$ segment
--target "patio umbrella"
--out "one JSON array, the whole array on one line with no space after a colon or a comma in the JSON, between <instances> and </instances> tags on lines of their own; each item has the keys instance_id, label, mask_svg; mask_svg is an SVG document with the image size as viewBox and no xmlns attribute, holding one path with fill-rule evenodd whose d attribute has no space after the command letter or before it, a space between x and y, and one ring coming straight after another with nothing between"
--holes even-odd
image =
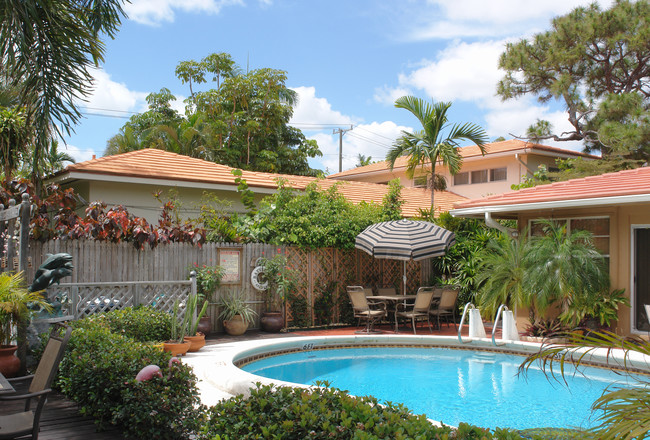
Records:
<instances>
[{"instance_id":1,"label":"patio umbrella","mask_svg":"<svg viewBox=\"0 0 650 440\"><path fill-rule=\"evenodd\" d=\"M376 258L404 260L404 270L403 279L404 289L402 293L406 294L406 261L411 260L415 261L444 255L449 247L455 243L455 234L430 222L406 220L400 220L377 223L369 226L356 237L355 247L364 251Z\"/></svg>"}]
</instances>

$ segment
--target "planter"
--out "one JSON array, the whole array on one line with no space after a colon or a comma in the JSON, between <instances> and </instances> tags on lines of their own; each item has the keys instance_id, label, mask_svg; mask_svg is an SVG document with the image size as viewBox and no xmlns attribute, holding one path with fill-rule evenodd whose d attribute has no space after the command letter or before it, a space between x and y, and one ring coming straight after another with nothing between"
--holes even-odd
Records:
<instances>
[{"instance_id":1,"label":"planter","mask_svg":"<svg viewBox=\"0 0 650 440\"><path fill-rule=\"evenodd\" d=\"M169 352L174 356L181 356L186 354L190 348L191 344L190 342L184 342L180 343L174 342L163 342L163 350Z\"/></svg>"},{"instance_id":2,"label":"planter","mask_svg":"<svg viewBox=\"0 0 650 440\"><path fill-rule=\"evenodd\" d=\"M260 319L260 324L263 331L267 332L276 333L280 331L284 326L284 318L282 312L263 312Z\"/></svg>"},{"instance_id":3,"label":"planter","mask_svg":"<svg viewBox=\"0 0 650 440\"><path fill-rule=\"evenodd\" d=\"M184 339L186 342L190 342L190 347L188 351L189 352L194 352L199 351L204 345L205 347L205 334L204 334L200 332L193 336L185 336Z\"/></svg>"},{"instance_id":4,"label":"planter","mask_svg":"<svg viewBox=\"0 0 650 440\"><path fill-rule=\"evenodd\" d=\"M0 348L0 373L6 377L14 377L19 370L21 365L20 359L15 355L17 349L17 345L2 345Z\"/></svg>"},{"instance_id":5,"label":"planter","mask_svg":"<svg viewBox=\"0 0 650 440\"><path fill-rule=\"evenodd\" d=\"M248 323L244 321L240 315L235 315L231 320L227 321L223 321L224 328L228 334L233 336L237 336L241 335L245 333L248 327Z\"/></svg>"},{"instance_id":6,"label":"planter","mask_svg":"<svg viewBox=\"0 0 650 440\"><path fill-rule=\"evenodd\" d=\"M198 325L197 332L202 333L204 334L202 335L207 335L211 333L212 331L212 325L210 316L204 316L200 318Z\"/></svg>"}]
</instances>

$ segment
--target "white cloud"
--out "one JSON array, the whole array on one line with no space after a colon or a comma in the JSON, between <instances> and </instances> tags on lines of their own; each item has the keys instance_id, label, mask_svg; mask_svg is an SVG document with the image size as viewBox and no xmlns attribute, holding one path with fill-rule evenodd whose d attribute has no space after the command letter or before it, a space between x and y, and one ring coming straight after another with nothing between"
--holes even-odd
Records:
<instances>
[{"instance_id":1,"label":"white cloud","mask_svg":"<svg viewBox=\"0 0 650 440\"><path fill-rule=\"evenodd\" d=\"M119 83L111 80L110 75L101 69L97 69L93 72L94 80L94 89L92 95L87 98L87 102L80 103L81 105L92 109L105 109L121 111L140 111L148 93L144 92L131 91L124 83Z\"/></svg>"},{"instance_id":2,"label":"white cloud","mask_svg":"<svg viewBox=\"0 0 650 440\"><path fill-rule=\"evenodd\" d=\"M175 10L186 12L210 14L215 15L219 13L223 7L234 5L244 5L243 0L132 0L131 3L126 3L124 8L129 18L139 23L152 26L157 26L164 22L173 22L175 18ZM270 1L263 1L264 4L270 4Z\"/></svg>"},{"instance_id":3,"label":"white cloud","mask_svg":"<svg viewBox=\"0 0 650 440\"><path fill-rule=\"evenodd\" d=\"M524 35L534 33L548 28L551 18L557 16L566 14L576 7L589 5L594 0L547 0L543 1L531 0L493 0L489 1L481 0L428 0L429 8L418 8L416 25L408 37L413 40L444 39L450 39L466 37L488 37L515 35ZM607 8L612 4L611 0L598 1L603 8Z\"/></svg>"},{"instance_id":4,"label":"white cloud","mask_svg":"<svg viewBox=\"0 0 650 440\"><path fill-rule=\"evenodd\" d=\"M297 87L292 89L298 93L298 105L294 108L294 112L290 122L298 127L312 126L324 124L334 124L349 125L354 122L352 118L332 109L331 104L324 98L316 97L316 91L314 87Z\"/></svg>"},{"instance_id":5,"label":"white cloud","mask_svg":"<svg viewBox=\"0 0 650 440\"><path fill-rule=\"evenodd\" d=\"M74 158L77 163L89 160L91 160L93 156L97 154L91 149L83 149L83 150L76 146L68 144L60 143L59 148L59 152L64 152ZM66 166L69 165L66 161Z\"/></svg>"},{"instance_id":6,"label":"white cloud","mask_svg":"<svg viewBox=\"0 0 650 440\"><path fill-rule=\"evenodd\" d=\"M399 98L403 96L412 95L412 91L408 88L404 87L399 87L391 88L387 86L385 86L375 89L375 93L373 97L375 102L381 103L387 105L394 105L395 101Z\"/></svg>"}]
</instances>

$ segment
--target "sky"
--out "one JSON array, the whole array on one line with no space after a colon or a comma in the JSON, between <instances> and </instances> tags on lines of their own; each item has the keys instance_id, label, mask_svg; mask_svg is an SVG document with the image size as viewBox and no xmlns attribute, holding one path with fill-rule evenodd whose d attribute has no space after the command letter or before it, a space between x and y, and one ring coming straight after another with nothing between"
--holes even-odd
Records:
<instances>
[{"instance_id":1,"label":"sky","mask_svg":"<svg viewBox=\"0 0 650 440\"><path fill-rule=\"evenodd\" d=\"M300 99L290 122L319 144L324 157L310 160L310 166L332 173L339 172L339 130L347 130L343 136L342 170L357 166L359 154L382 160L401 131L419 129L417 120L406 110L394 108L394 101L400 96L411 95L427 100L452 102L449 117L450 122L473 122L484 128L490 138L524 136L527 127L539 119L550 120L557 132L570 129L561 102L540 103L532 96L503 102L496 95L496 85L505 73L498 69L498 58L508 44L550 29L551 19L591 2L582 0L181 0L133 0L124 6L128 15L114 40L106 39L105 62L92 73L95 79L93 94L80 104L84 118L75 128L75 134L65 138L68 153L80 161L102 156L108 139L117 133L132 114L147 110L145 96L166 86L176 97L175 107L182 112L190 88L174 76L175 66L181 61L200 60L211 53L228 52L242 69L271 68L287 71L287 85L298 93ZM579 151L583 147L578 143L544 141L545 144ZM608 8L612 1L600 0L601 7Z\"/></svg>"}]
</instances>

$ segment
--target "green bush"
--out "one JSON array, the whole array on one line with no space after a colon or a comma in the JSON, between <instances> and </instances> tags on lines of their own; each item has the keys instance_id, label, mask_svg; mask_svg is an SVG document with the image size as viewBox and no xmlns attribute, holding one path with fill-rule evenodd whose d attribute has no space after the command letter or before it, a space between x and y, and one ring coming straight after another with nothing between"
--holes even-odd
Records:
<instances>
[{"instance_id":1,"label":"green bush","mask_svg":"<svg viewBox=\"0 0 650 440\"><path fill-rule=\"evenodd\" d=\"M174 365L171 371L168 366L171 355L154 346L141 343L121 334L111 333L104 319L86 319L77 322L61 365L57 384L66 396L78 403L81 413L95 418L100 427L107 423L121 426L126 433L136 438L182 438L184 433L194 430L197 424L203 417L203 407L199 406L196 378L192 372L191 367L181 364ZM134 378L141 369L151 363L162 368L164 378L151 380L145 383L136 383Z\"/></svg>"},{"instance_id":2,"label":"green bush","mask_svg":"<svg viewBox=\"0 0 650 440\"><path fill-rule=\"evenodd\" d=\"M342 391L332 388L296 389L285 387L262 386L258 384L257 388L251 389L251 397L245 398L241 395L220 403L209 409L207 422L198 438L226 440L266 438L281 439L418 439L424 440L445 439L452 430L448 427L436 427L429 423L424 416L415 416L402 406L389 403L385 406L379 405L377 399L370 397L353 397Z\"/></svg>"},{"instance_id":3,"label":"green bush","mask_svg":"<svg viewBox=\"0 0 650 440\"><path fill-rule=\"evenodd\" d=\"M161 311L149 306L142 306L133 308L129 307L89 316L81 321L87 321L77 325L87 325L88 322L96 323L104 326L112 332L124 335L141 342L165 341L170 339L171 329L171 317L169 313Z\"/></svg>"}]
</instances>

